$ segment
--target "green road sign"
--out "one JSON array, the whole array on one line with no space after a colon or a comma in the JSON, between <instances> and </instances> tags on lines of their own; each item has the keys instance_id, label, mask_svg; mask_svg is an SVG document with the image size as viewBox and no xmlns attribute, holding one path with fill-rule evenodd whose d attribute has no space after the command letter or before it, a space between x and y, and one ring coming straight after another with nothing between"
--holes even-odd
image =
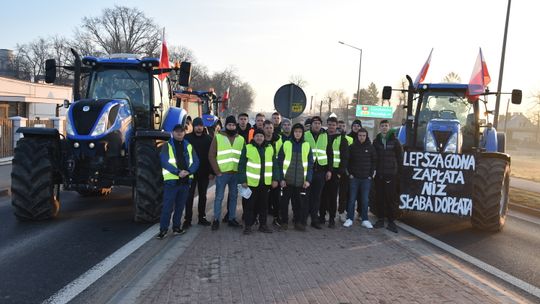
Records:
<instances>
[{"instance_id":1,"label":"green road sign","mask_svg":"<svg viewBox=\"0 0 540 304\"><path fill-rule=\"evenodd\" d=\"M389 106L384 106L364 105L357 105L356 110L356 116L359 117L384 118L389 119L393 118L393 108Z\"/></svg>"}]
</instances>

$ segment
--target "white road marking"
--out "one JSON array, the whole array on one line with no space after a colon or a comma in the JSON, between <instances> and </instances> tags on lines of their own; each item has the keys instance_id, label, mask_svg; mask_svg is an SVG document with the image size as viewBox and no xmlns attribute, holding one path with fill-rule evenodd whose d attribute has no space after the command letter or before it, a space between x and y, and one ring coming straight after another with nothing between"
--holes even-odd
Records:
<instances>
[{"instance_id":1,"label":"white road marking","mask_svg":"<svg viewBox=\"0 0 540 304\"><path fill-rule=\"evenodd\" d=\"M416 236L465 261L485 271L526 292L539 298L540 298L540 288L537 287L515 277L476 258L469 255L451 246L428 235L412 227L401 222L397 222L397 225L404 230Z\"/></svg>"},{"instance_id":2,"label":"white road marking","mask_svg":"<svg viewBox=\"0 0 540 304\"><path fill-rule=\"evenodd\" d=\"M103 276L130 255L154 237L159 229L159 222L146 230L112 254L97 264L73 281L61 289L48 299L43 302L45 304L62 304L67 303L73 299L91 285ZM208 189L208 191L215 186L214 185Z\"/></svg>"},{"instance_id":3,"label":"white road marking","mask_svg":"<svg viewBox=\"0 0 540 304\"><path fill-rule=\"evenodd\" d=\"M508 216L520 219L521 220L529 222L533 224L540 225L540 219L537 217L532 216L524 213L512 210L509 210L508 212Z\"/></svg>"}]
</instances>

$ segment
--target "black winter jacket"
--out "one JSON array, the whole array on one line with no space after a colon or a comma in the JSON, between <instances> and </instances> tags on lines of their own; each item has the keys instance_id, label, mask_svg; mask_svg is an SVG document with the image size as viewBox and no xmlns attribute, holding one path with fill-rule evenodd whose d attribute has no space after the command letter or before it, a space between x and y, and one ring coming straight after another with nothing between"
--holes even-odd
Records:
<instances>
[{"instance_id":1,"label":"black winter jacket","mask_svg":"<svg viewBox=\"0 0 540 304\"><path fill-rule=\"evenodd\" d=\"M401 166L403 162L403 152L402 147L399 141L393 132L390 132L387 137L386 144L384 144L382 138L382 133L378 134L376 138L373 143L375 149L377 154L377 160L376 173L377 177L392 177L398 174L401 170Z\"/></svg>"},{"instance_id":2,"label":"black winter jacket","mask_svg":"<svg viewBox=\"0 0 540 304\"><path fill-rule=\"evenodd\" d=\"M376 151L368 137L364 143L361 143L357 140L353 142L353 144L348 147L348 151L347 156L345 159L345 164L347 171L348 175L351 175L352 177L364 179L369 177L373 177L374 172L376 168L377 162L377 156Z\"/></svg>"}]
</instances>

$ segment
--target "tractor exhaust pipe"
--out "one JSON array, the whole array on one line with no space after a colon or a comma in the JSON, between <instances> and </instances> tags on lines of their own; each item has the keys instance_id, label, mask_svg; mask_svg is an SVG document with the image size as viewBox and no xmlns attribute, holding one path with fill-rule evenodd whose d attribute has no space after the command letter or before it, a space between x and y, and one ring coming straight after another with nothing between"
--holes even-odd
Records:
<instances>
[{"instance_id":1,"label":"tractor exhaust pipe","mask_svg":"<svg viewBox=\"0 0 540 304\"><path fill-rule=\"evenodd\" d=\"M71 47L71 51L75 58L74 65L74 76L73 91L73 95L74 101L80 100L81 98L80 88L81 76L81 60L80 56L76 50L72 48Z\"/></svg>"}]
</instances>

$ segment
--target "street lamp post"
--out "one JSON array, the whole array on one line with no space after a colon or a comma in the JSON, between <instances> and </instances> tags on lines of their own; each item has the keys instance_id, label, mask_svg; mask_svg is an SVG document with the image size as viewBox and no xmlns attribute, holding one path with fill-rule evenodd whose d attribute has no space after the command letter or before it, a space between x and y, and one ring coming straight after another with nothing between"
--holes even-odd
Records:
<instances>
[{"instance_id":1,"label":"street lamp post","mask_svg":"<svg viewBox=\"0 0 540 304\"><path fill-rule=\"evenodd\" d=\"M363 53L362 49L346 43L342 41L338 41L338 43L342 44L355 49L359 51L360 52L359 61L358 83L357 86L357 101L356 105L360 104L359 103L360 93L360 85L361 75L362 57L362 53ZM347 108L347 116L346 120L348 125L348 105Z\"/></svg>"}]
</instances>

